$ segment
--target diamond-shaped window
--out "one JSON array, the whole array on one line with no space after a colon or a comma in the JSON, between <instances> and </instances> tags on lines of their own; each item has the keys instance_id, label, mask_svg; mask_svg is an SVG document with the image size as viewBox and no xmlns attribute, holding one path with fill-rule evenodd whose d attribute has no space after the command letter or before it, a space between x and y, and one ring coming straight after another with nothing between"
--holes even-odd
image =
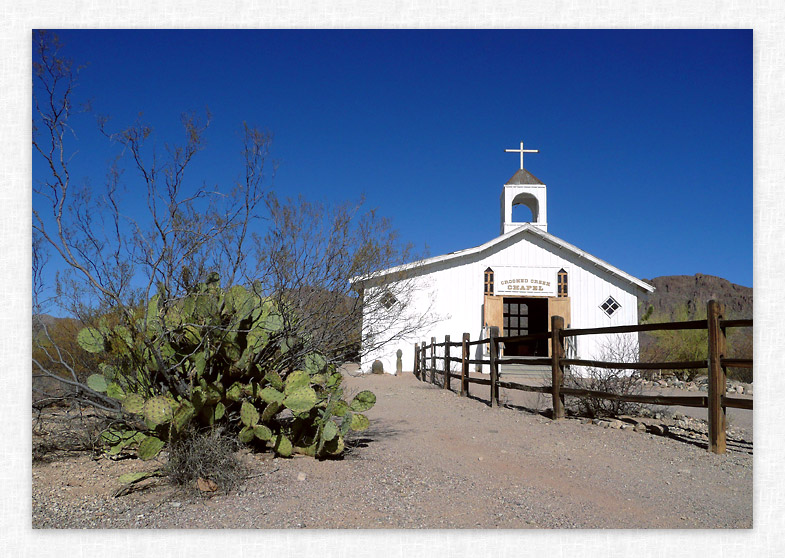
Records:
<instances>
[{"instance_id":1,"label":"diamond-shaped window","mask_svg":"<svg viewBox=\"0 0 785 558\"><path fill-rule=\"evenodd\" d=\"M385 291L381 296L380 302L389 310L393 308L398 302L398 301L389 291Z\"/></svg>"},{"instance_id":2,"label":"diamond-shaped window","mask_svg":"<svg viewBox=\"0 0 785 558\"><path fill-rule=\"evenodd\" d=\"M612 297L610 295L600 307L609 317L613 315L620 307L619 303Z\"/></svg>"}]
</instances>

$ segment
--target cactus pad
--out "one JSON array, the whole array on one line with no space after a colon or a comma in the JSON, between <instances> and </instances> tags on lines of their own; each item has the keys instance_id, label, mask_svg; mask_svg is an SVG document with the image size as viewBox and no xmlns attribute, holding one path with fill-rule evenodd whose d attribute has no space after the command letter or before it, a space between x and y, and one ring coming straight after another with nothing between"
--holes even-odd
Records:
<instances>
[{"instance_id":1,"label":"cactus pad","mask_svg":"<svg viewBox=\"0 0 785 558\"><path fill-rule=\"evenodd\" d=\"M269 441L272 437L272 431L267 427L263 425L256 425L253 429L254 436L262 441Z\"/></svg>"},{"instance_id":2,"label":"cactus pad","mask_svg":"<svg viewBox=\"0 0 785 558\"><path fill-rule=\"evenodd\" d=\"M369 419L364 415L357 413L352 416L350 424L350 428L355 431L361 431L367 429L369 426Z\"/></svg>"},{"instance_id":3,"label":"cactus pad","mask_svg":"<svg viewBox=\"0 0 785 558\"><path fill-rule=\"evenodd\" d=\"M353 413L348 412L343 418L340 429L340 433L342 436L346 436L351 426L352 421L353 417Z\"/></svg>"},{"instance_id":4,"label":"cactus pad","mask_svg":"<svg viewBox=\"0 0 785 558\"><path fill-rule=\"evenodd\" d=\"M133 339L130 330L124 326L119 325L114 327L113 331L116 337L122 340L128 349L132 348L134 345Z\"/></svg>"},{"instance_id":5,"label":"cactus pad","mask_svg":"<svg viewBox=\"0 0 785 558\"><path fill-rule=\"evenodd\" d=\"M293 391L284 399L283 404L295 413L301 413L306 412L313 408L316 402L316 393L311 387L302 387Z\"/></svg>"},{"instance_id":6,"label":"cactus pad","mask_svg":"<svg viewBox=\"0 0 785 558\"><path fill-rule=\"evenodd\" d=\"M323 386L326 384L327 380L327 376L324 374L316 374L311 377L311 378L310 382L316 385Z\"/></svg>"},{"instance_id":7,"label":"cactus pad","mask_svg":"<svg viewBox=\"0 0 785 558\"><path fill-rule=\"evenodd\" d=\"M282 329L284 324L282 316L276 312L272 312L267 316L263 326L265 330L272 333L276 333Z\"/></svg>"},{"instance_id":8,"label":"cactus pad","mask_svg":"<svg viewBox=\"0 0 785 558\"><path fill-rule=\"evenodd\" d=\"M275 452L284 457L288 457L292 455L293 447L291 442L284 434L278 434L273 440L272 446Z\"/></svg>"},{"instance_id":9,"label":"cactus pad","mask_svg":"<svg viewBox=\"0 0 785 558\"><path fill-rule=\"evenodd\" d=\"M356 395L350 404L351 410L357 412L364 412L373 407L376 401L376 395L366 389Z\"/></svg>"},{"instance_id":10,"label":"cactus pad","mask_svg":"<svg viewBox=\"0 0 785 558\"><path fill-rule=\"evenodd\" d=\"M77 336L78 344L86 351L92 353L102 353L105 349L105 341L103 335L98 329L90 327L81 329Z\"/></svg>"},{"instance_id":11,"label":"cactus pad","mask_svg":"<svg viewBox=\"0 0 785 558\"><path fill-rule=\"evenodd\" d=\"M91 389L97 392L101 393L105 393L107 390L107 383L106 379L103 374L93 374L87 378L87 386Z\"/></svg>"},{"instance_id":12,"label":"cactus pad","mask_svg":"<svg viewBox=\"0 0 785 558\"><path fill-rule=\"evenodd\" d=\"M341 373L334 373L329 376L326 384L328 388L336 387L340 385L343 379Z\"/></svg>"},{"instance_id":13,"label":"cactus pad","mask_svg":"<svg viewBox=\"0 0 785 558\"><path fill-rule=\"evenodd\" d=\"M272 387L266 387L260 391L259 396L261 399L267 403L282 403L285 397L284 393Z\"/></svg>"},{"instance_id":14,"label":"cactus pad","mask_svg":"<svg viewBox=\"0 0 785 558\"><path fill-rule=\"evenodd\" d=\"M321 435L322 440L326 442L331 440L337 436L338 432L338 428L332 420L328 420L324 425Z\"/></svg>"},{"instance_id":15,"label":"cactus pad","mask_svg":"<svg viewBox=\"0 0 785 558\"><path fill-rule=\"evenodd\" d=\"M175 412L172 421L174 426L177 431L182 431L196 413L195 409L192 403L188 401L183 401Z\"/></svg>"},{"instance_id":16,"label":"cactus pad","mask_svg":"<svg viewBox=\"0 0 785 558\"><path fill-rule=\"evenodd\" d=\"M101 373L107 380L111 380L117 377L117 368L111 365L104 363L99 363L98 367Z\"/></svg>"},{"instance_id":17,"label":"cactus pad","mask_svg":"<svg viewBox=\"0 0 785 558\"><path fill-rule=\"evenodd\" d=\"M253 404L246 401L244 401L241 406L240 417L243 424L248 427L254 427L258 423L259 419L259 413Z\"/></svg>"},{"instance_id":18,"label":"cactus pad","mask_svg":"<svg viewBox=\"0 0 785 558\"><path fill-rule=\"evenodd\" d=\"M132 393L128 394L123 402L123 410L129 413L134 414L142 414L145 403L144 399L140 394Z\"/></svg>"},{"instance_id":19,"label":"cactus pad","mask_svg":"<svg viewBox=\"0 0 785 558\"><path fill-rule=\"evenodd\" d=\"M235 382L226 392L227 398L232 401L239 401L243 394L243 386L240 382Z\"/></svg>"},{"instance_id":20,"label":"cactus pad","mask_svg":"<svg viewBox=\"0 0 785 558\"><path fill-rule=\"evenodd\" d=\"M139 482L148 478L158 476L162 476L162 472L157 470L156 471L140 472L127 473L118 477L118 481L124 484L133 484Z\"/></svg>"},{"instance_id":21,"label":"cactus pad","mask_svg":"<svg viewBox=\"0 0 785 558\"><path fill-rule=\"evenodd\" d=\"M125 400L125 392L119 384L115 382L110 382L107 386L106 392L108 396L114 399L121 401Z\"/></svg>"},{"instance_id":22,"label":"cactus pad","mask_svg":"<svg viewBox=\"0 0 785 558\"><path fill-rule=\"evenodd\" d=\"M298 389L309 386L310 381L310 377L308 373L302 370L296 370L288 375L284 383L284 393L287 395Z\"/></svg>"},{"instance_id":23,"label":"cactus pad","mask_svg":"<svg viewBox=\"0 0 785 558\"><path fill-rule=\"evenodd\" d=\"M335 402L332 410L332 414L339 417L343 417L349 410L349 406L344 400L340 400Z\"/></svg>"},{"instance_id":24,"label":"cactus pad","mask_svg":"<svg viewBox=\"0 0 785 558\"><path fill-rule=\"evenodd\" d=\"M144 413L145 421L154 427L169 421L172 416L172 409L169 402L165 397L158 396L147 400L144 405L143 411Z\"/></svg>"},{"instance_id":25,"label":"cactus pad","mask_svg":"<svg viewBox=\"0 0 785 558\"><path fill-rule=\"evenodd\" d=\"M164 441L154 436L148 436L140 443L138 451L138 457L144 461L152 459L158 455L165 445Z\"/></svg>"},{"instance_id":26,"label":"cactus pad","mask_svg":"<svg viewBox=\"0 0 785 558\"><path fill-rule=\"evenodd\" d=\"M205 403L211 405L218 403L222 398L222 386L217 383L213 384L208 384L204 392L205 394Z\"/></svg>"},{"instance_id":27,"label":"cactus pad","mask_svg":"<svg viewBox=\"0 0 785 558\"><path fill-rule=\"evenodd\" d=\"M246 426L238 433L238 438L241 442L246 444L251 442L254 437L254 429L250 427Z\"/></svg>"},{"instance_id":28,"label":"cactus pad","mask_svg":"<svg viewBox=\"0 0 785 558\"><path fill-rule=\"evenodd\" d=\"M271 421L274 416L283 408L282 404L275 402L271 402L264 409L260 418L261 422L267 422Z\"/></svg>"},{"instance_id":29,"label":"cactus pad","mask_svg":"<svg viewBox=\"0 0 785 558\"><path fill-rule=\"evenodd\" d=\"M326 359L320 354L315 352L313 352L306 355L305 360L305 369L310 375L314 375L322 372L327 363Z\"/></svg>"},{"instance_id":30,"label":"cactus pad","mask_svg":"<svg viewBox=\"0 0 785 558\"><path fill-rule=\"evenodd\" d=\"M253 297L243 286L235 285L228 289L225 296L225 308L224 313L231 312L242 316L249 315L253 310L255 302Z\"/></svg>"},{"instance_id":31,"label":"cactus pad","mask_svg":"<svg viewBox=\"0 0 785 558\"><path fill-rule=\"evenodd\" d=\"M272 371L265 374L265 379L269 382L272 387L279 391L283 391L284 387L283 381L278 373Z\"/></svg>"},{"instance_id":32,"label":"cactus pad","mask_svg":"<svg viewBox=\"0 0 785 558\"><path fill-rule=\"evenodd\" d=\"M333 455L340 455L343 451L345 447L343 438L340 434L328 442L324 444L324 449L328 454Z\"/></svg>"}]
</instances>

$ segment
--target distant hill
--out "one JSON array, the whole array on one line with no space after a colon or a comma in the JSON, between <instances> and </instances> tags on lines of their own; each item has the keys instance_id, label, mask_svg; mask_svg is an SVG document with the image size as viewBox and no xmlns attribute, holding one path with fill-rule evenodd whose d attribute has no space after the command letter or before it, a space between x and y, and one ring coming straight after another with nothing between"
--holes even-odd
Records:
<instances>
[{"instance_id":1,"label":"distant hill","mask_svg":"<svg viewBox=\"0 0 785 558\"><path fill-rule=\"evenodd\" d=\"M654 286L656 290L641 297L639 307L639 316L645 312L649 305L654 306L654 313L672 319L678 306L686 303L691 316L699 308L705 309L707 302L713 299L725 304L726 308L726 318L753 318L753 289L732 283L720 277L698 274L693 276L679 275L657 277L653 279L643 279L648 283Z\"/></svg>"}]
</instances>

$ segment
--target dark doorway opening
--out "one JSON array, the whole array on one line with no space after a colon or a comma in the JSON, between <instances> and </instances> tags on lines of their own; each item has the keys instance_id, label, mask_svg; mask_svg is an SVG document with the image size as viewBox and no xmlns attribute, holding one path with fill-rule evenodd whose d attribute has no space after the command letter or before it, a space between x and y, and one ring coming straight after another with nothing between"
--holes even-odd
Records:
<instances>
[{"instance_id":1,"label":"dark doorway opening","mask_svg":"<svg viewBox=\"0 0 785 558\"><path fill-rule=\"evenodd\" d=\"M520 336L548 332L548 299L542 298L503 297L503 329L504 336ZM504 344L504 356L548 356L548 339Z\"/></svg>"}]
</instances>

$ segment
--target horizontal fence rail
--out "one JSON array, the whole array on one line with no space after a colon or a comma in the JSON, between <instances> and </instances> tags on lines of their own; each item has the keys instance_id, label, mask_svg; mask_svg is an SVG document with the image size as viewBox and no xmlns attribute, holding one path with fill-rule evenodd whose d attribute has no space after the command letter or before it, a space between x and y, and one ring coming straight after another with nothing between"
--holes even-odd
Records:
<instances>
[{"instance_id":1,"label":"horizontal fence rail","mask_svg":"<svg viewBox=\"0 0 785 558\"><path fill-rule=\"evenodd\" d=\"M490 386L490 400L492 408L499 406L499 388L547 394L552 396L554 421L564 417L564 396L585 397L668 406L674 405L709 409L709 451L723 454L726 450L726 408L753 409L753 400L726 396L726 367L753 369L753 359L726 358L726 327L753 327L753 319L723 320L724 306L712 300L707 304L707 318L702 320L577 329L565 329L563 317L553 316L550 332L519 336L501 337L498 327L491 327L489 337L472 341L468 333L464 333L461 341L452 342L449 335L439 344L432 336L430 345L423 342L414 345L414 373L417 378L435 384L437 373L441 378L440 387L451 390L451 379L460 380L460 396L468 396L470 384ZM704 329L708 331L708 359L695 361L637 362L614 362L569 358L565 358L564 338L586 335L627 333L664 330L691 330ZM564 387L563 380L565 365L608 369L645 370L708 369L708 390L706 395L687 396L622 394L590 389ZM551 370L551 385L537 387L499 379L500 365L519 364L535 366L549 366ZM531 358L504 357L500 349L507 343L515 343L550 339L551 357ZM469 365L488 365L491 373L487 378L469 377ZM488 345L489 359L470 358L470 348L479 345ZM450 363L460 363L460 373L451 371ZM435 354L437 347L442 349L442 355ZM450 348L461 348L454 354ZM441 369L437 368L437 360L441 362Z\"/></svg>"}]
</instances>

